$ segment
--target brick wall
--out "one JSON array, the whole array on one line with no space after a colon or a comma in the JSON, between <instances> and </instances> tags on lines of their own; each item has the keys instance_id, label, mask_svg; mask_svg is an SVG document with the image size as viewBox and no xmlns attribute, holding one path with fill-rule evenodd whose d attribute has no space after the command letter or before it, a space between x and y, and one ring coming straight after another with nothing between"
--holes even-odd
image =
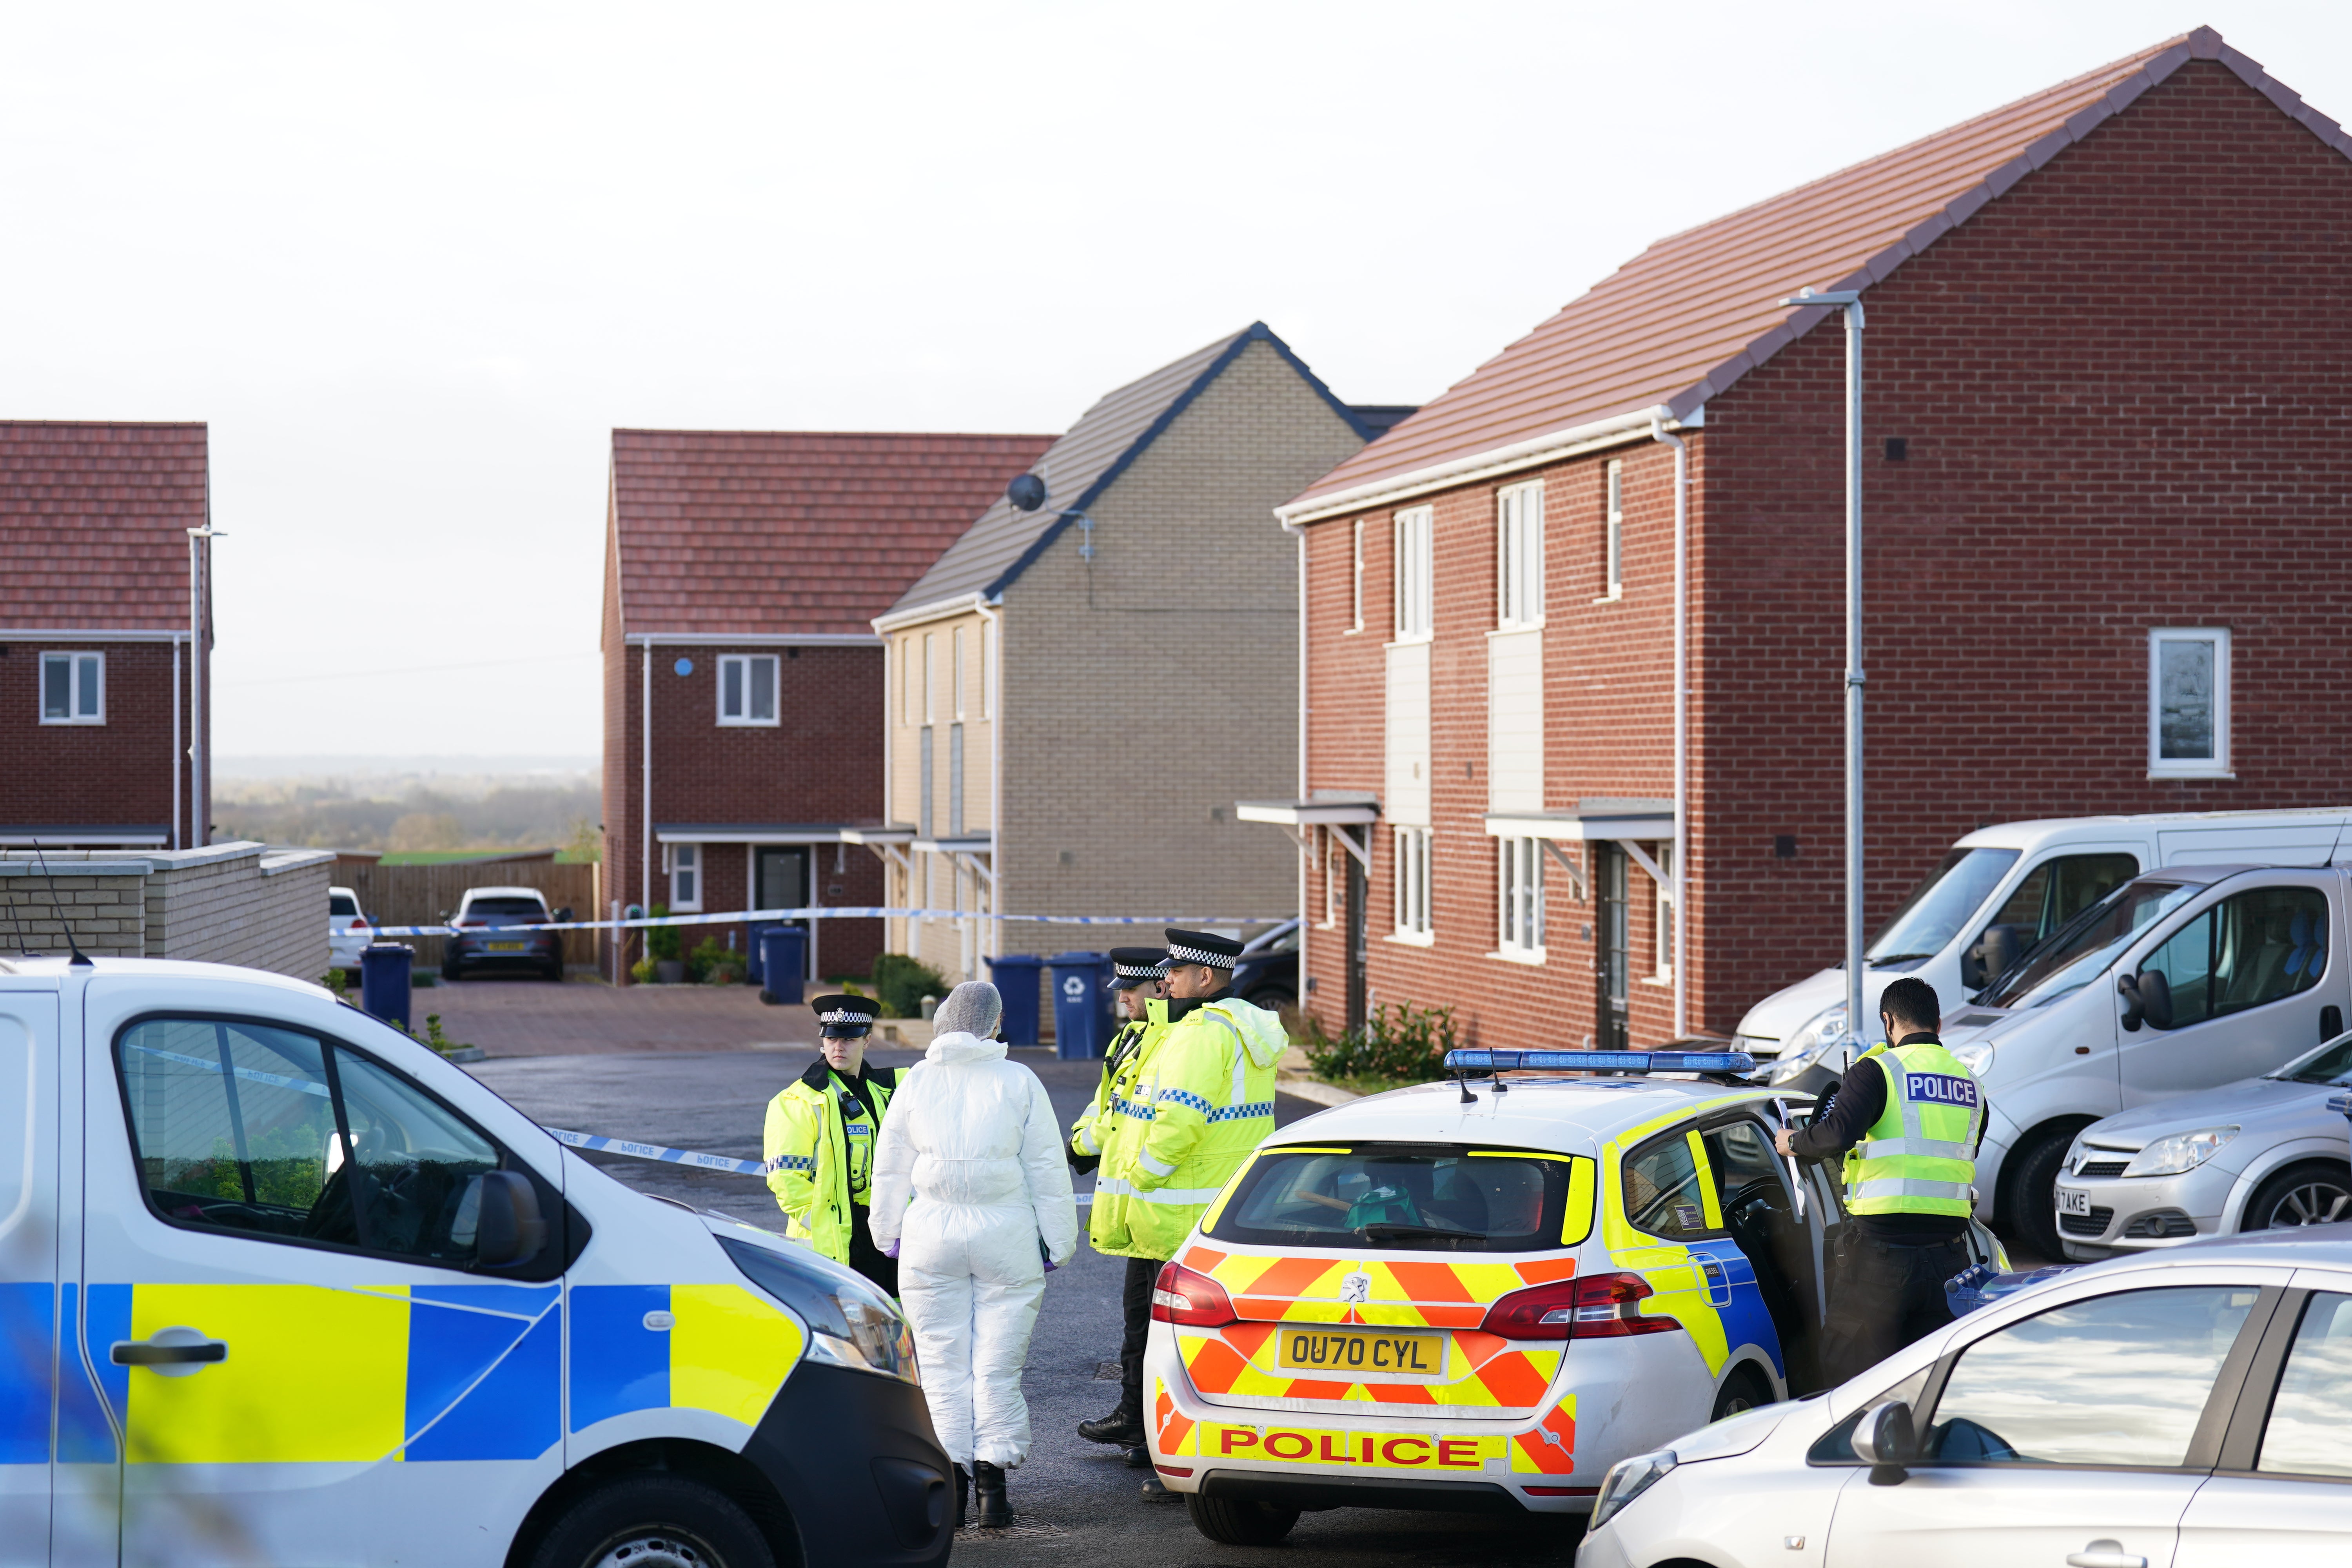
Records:
<instances>
[{"instance_id":1,"label":"brick wall","mask_svg":"<svg viewBox=\"0 0 2352 1568\"><path fill-rule=\"evenodd\" d=\"M164 640L107 643L53 637L37 642L0 642L0 753L10 760L0 774L0 826L141 826L169 833L173 780L173 646ZM43 652L102 652L106 722L96 725L43 724L39 678ZM181 745L188 743L187 692L182 689ZM180 806L188 810L188 782L183 769Z\"/></svg>"},{"instance_id":2,"label":"brick wall","mask_svg":"<svg viewBox=\"0 0 2352 1568\"><path fill-rule=\"evenodd\" d=\"M328 893L334 860L332 851L269 851L249 841L181 852L47 851L47 868L28 851L0 852L1 941L52 952L63 949L61 920L71 924L76 941L91 956L146 956L236 964L314 981L329 967Z\"/></svg>"}]
</instances>

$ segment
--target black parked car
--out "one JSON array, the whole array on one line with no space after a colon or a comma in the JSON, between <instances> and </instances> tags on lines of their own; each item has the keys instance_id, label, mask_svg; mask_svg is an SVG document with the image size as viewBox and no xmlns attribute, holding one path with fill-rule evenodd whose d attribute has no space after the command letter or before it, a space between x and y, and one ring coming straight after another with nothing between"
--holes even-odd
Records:
<instances>
[{"instance_id":1,"label":"black parked car","mask_svg":"<svg viewBox=\"0 0 2352 1568\"><path fill-rule=\"evenodd\" d=\"M457 932L446 939L440 975L452 984L469 973L522 969L560 983L563 975L562 932L510 930L515 927L571 921L573 913L568 907L550 911L541 891L513 886L467 889L455 915L444 919Z\"/></svg>"},{"instance_id":2,"label":"black parked car","mask_svg":"<svg viewBox=\"0 0 2352 1568\"><path fill-rule=\"evenodd\" d=\"M1269 1009L1296 1004L1298 993L1298 963L1301 940L1299 921L1293 920L1269 929L1245 944L1235 968L1232 990L1254 1005Z\"/></svg>"}]
</instances>

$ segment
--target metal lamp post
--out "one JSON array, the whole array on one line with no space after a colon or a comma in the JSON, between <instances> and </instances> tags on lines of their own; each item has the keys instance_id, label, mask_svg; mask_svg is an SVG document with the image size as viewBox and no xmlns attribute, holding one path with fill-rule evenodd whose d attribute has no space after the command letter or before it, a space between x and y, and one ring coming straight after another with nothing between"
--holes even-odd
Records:
<instances>
[{"instance_id":1,"label":"metal lamp post","mask_svg":"<svg viewBox=\"0 0 2352 1568\"><path fill-rule=\"evenodd\" d=\"M1845 725L1845 957L1848 1067L1865 1026L1864 996L1864 700L1862 560L1862 480L1863 442L1861 422L1864 309L1860 290L1815 291L1809 289L1777 302L1787 307L1838 307L1843 310L1846 344L1845 584L1846 655L1843 681Z\"/></svg>"}]
</instances>

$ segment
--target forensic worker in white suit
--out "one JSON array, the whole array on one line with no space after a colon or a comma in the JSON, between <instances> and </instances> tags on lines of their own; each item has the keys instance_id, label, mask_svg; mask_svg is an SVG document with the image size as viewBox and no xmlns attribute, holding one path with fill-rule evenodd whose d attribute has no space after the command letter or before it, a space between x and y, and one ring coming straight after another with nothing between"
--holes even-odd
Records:
<instances>
[{"instance_id":1,"label":"forensic worker in white suit","mask_svg":"<svg viewBox=\"0 0 2352 1568\"><path fill-rule=\"evenodd\" d=\"M939 1439L956 1467L958 1524L963 1523L966 1482L976 1497L979 1524L995 1528L1011 1522L1003 1472L1024 1461L1031 1427L1020 1382L1047 1270L1070 1259L1079 1235L1060 1127L1042 1082L995 1038L1003 1003L992 984L973 981L957 986L934 1015L934 1035L923 1061L903 1073L878 1141L871 1184L870 1226L877 1247L898 1258L900 1297L915 1335L923 1389Z\"/></svg>"}]
</instances>

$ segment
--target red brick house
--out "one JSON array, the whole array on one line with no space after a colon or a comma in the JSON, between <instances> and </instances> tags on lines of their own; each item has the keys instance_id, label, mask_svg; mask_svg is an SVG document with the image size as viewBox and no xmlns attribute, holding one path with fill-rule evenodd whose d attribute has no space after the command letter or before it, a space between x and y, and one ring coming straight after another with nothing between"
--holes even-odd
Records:
<instances>
[{"instance_id":1,"label":"red brick house","mask_svg":"<svg viewBox=\"0 0 2352 1568\"><path fill-rule=\"evenodd\" d=\"M1837 311L1776 305L1801 287L1862 289L1865 303L1864 477L1868 921L1874 928L1956 836L1992 821L2095 813L2268 807L2340 798L2352 738L2335 718L2352 696L2352 447L2340 437L2352 384L2352 139L2206 28L1655 245L1280 510L1303 545L1308 647L1300 800L1254 804L1243 816L1288 825L1307 847L1308 1003L1333 1026L1369 1002L1453 1003L1472 1037L1491 1045L1658 1043L1684 1029L1727 1036L1751 1002L1837 958L1843 949L1843 327ZM1676 779L1677 566L1686 574L1687 772ZM1685 923L1677 964L1672 889L1681 880Z\"/></svg>"},{"instance_id":2,"label":"red brick house","mask_svg":"<svg viewBox=\"0 0 2352 1568\"><path fill-rule=\"evenodd\" d=\"M199 803L209 802L209 652L211 642L208 563L202 583L205 641L192 648L191 530L205 527L208 503L207 426L198 424L0 421L0 846L180 848L208 843Z\"/></svg>"},{"instance_id":3,"label":"red brick house","mask_svg":"<svg viewBox=\"0 0 2352 1568\"><path fill-rule=\"evenodd\" d=\"M844 837L883 823L883 643L869 626L1052 441L1033 436L615 430L613 437L602 647L604 660L604 847L605 916L630 904L666 904L679 912L883 902L881 862ZM881 948L880 920L832 919L815 922L812 974L864 974ZM740 924L687 929L687 947L709 935L743 949L750 935ZM625 973L610 942L603 954L609 973Z\"/></svg>"}]
</instances>

